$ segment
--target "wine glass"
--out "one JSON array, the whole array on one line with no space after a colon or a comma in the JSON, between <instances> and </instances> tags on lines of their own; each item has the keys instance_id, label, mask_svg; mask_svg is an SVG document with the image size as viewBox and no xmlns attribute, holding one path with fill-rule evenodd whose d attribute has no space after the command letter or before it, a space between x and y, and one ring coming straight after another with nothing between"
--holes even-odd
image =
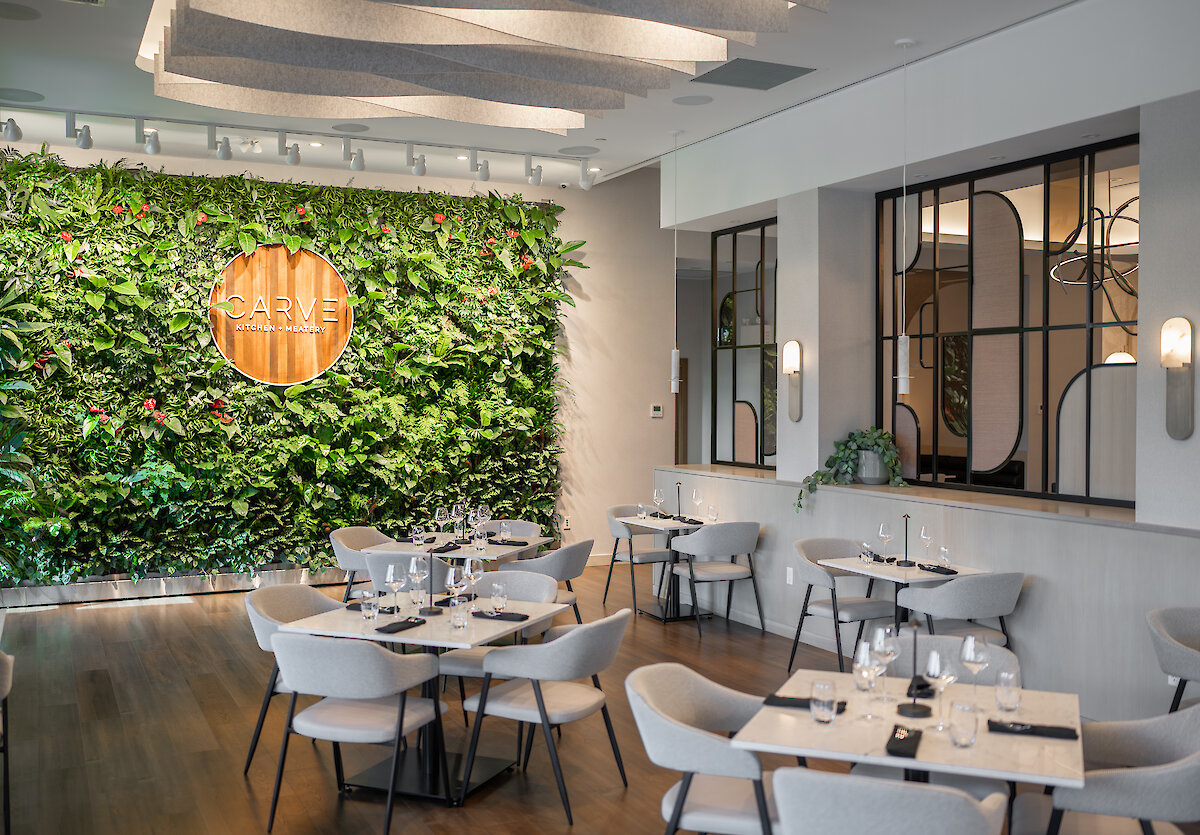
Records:
<instances>
[{"instance_id":1,"label":"wine glass","mask_svg":"<svg viewBox=\"0 0 1200 835\"><path fill-rule=\"evenodd\" d=\"M874 657L871 651L871 646L868 641L864 640L859 642L853 661L852 671L856 687L861 691L875 691L878 677L884 669ZM870 720L881 718L871 712L871 703L874 699L868 698L866 705L866 713L860 715L859 719Z\"/></svg>"},{"instance_id":2,"label":"wine glass","mask_svg":"<svg viewBox=\"0 0 1200 835\"><path fill-rule=\"evenodd\" d=\"M464 536L464 522L466 515L465 505L461 503L456 503L451 506L450 517L454 524L455 540L461 540Z\"/></svg>"},{"instance_id":3,"label":"wine glass","mask_svg":"<svg viewBox=\"0 0 1200 835\"><path fill-rule=\"evenodd\" d=\"M476 585L484 576L484 572L483 561L477 558L467 558L465 565L465 572L470 585L473 598ZM472 602L471 611L477 611L477 606L473 599Z\"/></svg>"},{"instance_id":4,"label":"wine glass","mask_svg":"<svg viewBox=\"0 0 1200 835\"><path fill-rule=\"evenodd\" d=\"M708 505L708 519L710 523L716 523L718 520L718 512L717 508L713 505Z\"/></svg>"},{"instance_id":5,"label":"wine glass","mask_svg":"<svg viewBox=\"0 0 1200 835\"><path fill-rule=\"evenodd\" d=\"M434 523L439 533L443 527L444 528L450 518L448 509L444 506L440 506L436 508L434 516Z\"/></svg>"},{"instance_id":6,"label":"wine glass","mask_svg":"<svg viewBox=\"0 0 1200 835\"><path fill-rule=\"evenodd\" d=\"M386 572L385 583L393 594L394 614L399 615L400 610L398 594L400 590L404 587L405 579L403 568L395 563L388 563Z\"/></svg>"},{"instance_id":7,"label":"wine glass","mask_svg":"<svg viewBox=\"0 0 1200 835\"><path fill-rule=\"evenodd\" d=\"M665 491L661 488L655 488L653 495L653 502L656 506L657 512L661 514L663 505L665 501Z\"/></svg>"},{"instance_id":8,"label":"wine glass","mask_svg":"<svg viewBox=\"0 0 1200 835\"><path fill-rule=\"evenodd\" d=\"M420 591L423 587L425 581L429 575L429 564L427 558L423 556L415 556L411 558L409 565L408 577L411 589ZM423 591L421 591L421 598L423 601Z\"/></svg>"},{"instance_id":9,"label":"wine glass","mask_svg":"<svg viewBox=\"0 0 1200 835\"><path fill-rule=\"evenodd\" d=\"M410 532L412 544L415 546L423 546L426 529L423 525L413 525Z\"/></svg>"},{"instance_id":10,"label":"wine glass","mask_svg":"<svg viewBox=\"0 0 1200 835\"><path fill-rule=\"evenodd\" d=\"M973 675L973 698L976 705L978 705L978 675L989 665L989 654L987 641L985 636L972 634L967 634L963 639L960 650L960 662Z\"/></svg>"},{"instance_id":11,"label":"wine glass","mask_svg":"<svg viewBox=\"0 0 1200 835\"><path fill-rule=\"evenodd\" d=\"M451 600L453 601L450 605L458 605L465 601L460 597L461 593L465 590L468 584L468 579L462 565L451 565L448 570L446 582L446 589L452 595Z\"/></svg>"},{"instance_id":12,"label":"wine glass","mask_svg":"<svg viewBox=\"0 0 1200 835\"><path fill-rule=\"evenodd\" d=\"M476 516L478 523L485 524L492 519L492 512L490 506L485 503L480 503L476 510Z\"/></svg>"},{"instance_id":13,"label":"wine glass","mask_svg":"<svg viewBox=\"0 0 1200 835\"><path fill-rule=\"evenodd\" d=\"M876 627L871 644L871 654L884 669L879 675L883 682L879 700L885 702L896 701L893 697L888 696L886 692L886 680L887 668L900 654L899 642L895 626Z\"/></svg>"},{"instance_id":14,"label":"wine glass","mask_svg":"<svg viewBox=\"0 0 1200 835\"><path fill-rule=\"evenodd\" d=\"M924 547L925 555L925 561L930 563L930 553L933 541L933 536L928 526L922 525L920 532L920 538Z\"/></svg>"},{"instance_id":15,"label":"wine glass","mask_svg":"<svg viewBox=\"0 0 1200 835\"><path fill-rule=\"evenodd\" d=\"M949 728L945 718L944 692L947 687L957 681L957 675L953 672L949 663L944 663L936 649L928 654L925 676L933 685L937 694L938 722L931 730L942 732Z\"/></svg>"},{"instance_id":16,"label":"wine glass","mask_svg":"<svg viewBox=\"0 0 1200 835\"><path fill-rule=\"evenodd\" d=\"M698 518L701 513L701 508L703 504L703 498L702 493L698 488L694 488L691 495L691 500L695 508L695 514Z\"/></svg>"},{"instance_id":17,"label":"wine glass","mask_svg":"<svg viewBox=\"0 0 1200 835\"><path fill-rule=\"evenodd\" d=\"M892 540L893 536L887 523L885 522L880 524L878 532L878 537L882 544L886 556L888 543Z\"/></svg>"}]
</instances>

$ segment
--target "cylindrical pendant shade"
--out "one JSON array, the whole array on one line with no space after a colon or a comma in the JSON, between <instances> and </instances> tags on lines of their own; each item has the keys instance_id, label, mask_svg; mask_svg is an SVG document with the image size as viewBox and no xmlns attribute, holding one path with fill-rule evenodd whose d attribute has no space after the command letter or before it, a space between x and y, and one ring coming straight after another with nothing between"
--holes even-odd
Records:
<instances>
[{"instance_id":1,"label":"cylindrical pendant shade","mask_svg":"<svg viewBox=\"0 0 1200 835\"><path fill-rule=\"evenodd\" d=\"M896 395L908 395L910 385L909 364L910 348L908 334L901 334L897 341L897 356Z\"/></svg>"}]
</instances>

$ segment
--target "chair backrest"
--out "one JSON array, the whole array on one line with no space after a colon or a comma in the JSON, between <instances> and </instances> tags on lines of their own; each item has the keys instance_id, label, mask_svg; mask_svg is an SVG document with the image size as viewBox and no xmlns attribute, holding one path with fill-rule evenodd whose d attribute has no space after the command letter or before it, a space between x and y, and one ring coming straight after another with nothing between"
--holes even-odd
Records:
<instances>
[{"instance_id":1,"label":"chair backrest","mask_svg":"<svg viewBox=\"0 0 1200 835\"><path fill-rule=\"evenodd\" d=\"M1190 680L1200 679L1200 608L1188 607L1177 607L1153 610L1146 615L1151 638L1160 667L1164 673Z\"/></svg>"},{"instance_id":2,"label":"chair backrest","mask_svg":"<svg viewBox=\"0 0 1200 835\"><path fill-rule=\"evenodd\" d=\"M945 583L929 588L911 587L900 592L900 604L905 605L904 601L911 595L915 608L936 618L968 618L973 619L1009 616L1015 608L1022 589L1024 574L1016 572L965 575L956 577Z\"/></svg>"},{"instance_id":3,"label":"chair backrest","mask_svg":"<svg viewBox=\"0 0 1200 835\"><path fill-rule=\"evenodd\" d=\"M261 649L272 652L272 637L276 632L279 625L340 608L341 604L309 586L301 584L281 584L261 587L248 593L245 598L245 606L257 641Z\"/></svg>"},{"instance_id":4,"label":"chair backrest","mask_svg":"<svg viewBox=\"0 0 1200 835\"><path fill-rule=\"evenodd\" d=\"M565 546L540 557L500 564L500 571L525 571L545 574L559 582L574 580L582 574L590 556L594 540L588 539Z\"/></svg>"},{"instance_id":5,"label":"chair backrest","mask_svg":"<svg viewBox=\"0 0 1200 835\"><path fill-rule=\"evenodd\" d=\"M14 657L0 651L0 700L8 698L11 691L13 677Z\"/></svg>"},{"instance_id":6,"label":"chair backrest","mask_svg":"<svg viewBox=\"0 0 1200 835\"><path fill-rule=\"evenodd\" d=\"M365 548L395 540L370 526L350 526L334 530L328 535L339 568L346 571L357 571L366 570L361 551Z\"/></svg>"},{"instance_id":7,"label":"chair backrest","mask_svg":"<svg viewBox=\"0 0 1200 835\"><path fill-rule=\"evenodd\" d=\"M416 554L409 553L400 553L394 554L379 553L365 555L365 566L374 589L378 593L391 593L386 583L388 565L397 565L402 571L402 575L407 583L407 575L411 561ZM450 564L433 554L431 565L432 579L432 589L435 594L444 592ZM429 588L430 580L427 578L422 588Z\"/></svg>"},{"instance_id":8,"label":"chair backrest","mask_svg":"<svg viewBox=\"0 0 1200 835\"><path fill-rule=\"evenodd\" d=\"M568 632L548 643L501 647L491 650L484 658L483 671L501 677L569 681L597 674L608 668L615 659L632 613L626 608L605 618L585 624L576 625Z\"/></svg>"},{"instance_id":9,"label":"chair backrest","mask_svg":"<svg viewBox=\"0 0 1200 835\"><path fill-rule=\"evenodd\" d=\"M648 756L657 766L673 770L736 778L760 779L762 771L761 761L753 752L732 748L727 733L740 729L762 705L762 699L715 683L681 664L671 662L639 667L626 678L626 694Z\"/></svg>"},{"instance_id":10,"label":"chair backrest","mask_svg":"<svg viewBox=\"0 0 1200 835\"><path fill-rule=\"evenodd\" d=\"M817 564L819 560L857 557L861 550L861 544L852 540L839 538L810 538L795 541L794 548L800 559L796 566L800 582L823 588L831 589L835 587L835 572Z\"/></svg>"},{"instance_id":11,"label":"chair backrest","mask_svg":"<svg viewBox=\"0 0 1200 835\"><path fill-rule=\"evenodd\" d=\"M772 778L779 821L776 835L807 835L814 832L886 832L890 835L924 835L933 831L963 835L999 835L1006 810L1007 796L998 792L979 802L958 788L827 772L814 769L790 767L776 769Z\"/></svg>"},{"instance_id":12,"label":"chair backrest","mask_svg":"<svg viewBox=\"0 0 1200 835\"><path fill-rule=\"evenodd\" d=\"M395 695L435 677L438 670L436 655L428 654L408 654L392 653L369 641L280 632L271 639L284 685L297 693L343 699L376 699Z\"/></svg>"},{"instance_id":13,"label":"chair backrest","mask_svg":"<svg viewBox=\"0 0 1200 835\"><path fill-rule=\"evenodd\" d=\"M618 517L633 517L638 515L638 505L625 504L608 507L606 511L606 516L610 534L617 539L629 539L632 535L632 531L625 523L617 521Z\"/></svg>"},{"instance_id":14,"label":"chair backrest","mask_svg":"<svg viewBox=\"0 0 1200 835\"><path fill-rule=\"evenodd\" d=\"M957 676L960 683L972 684L977 681L959 660L963 638L958 636L927 635L922 632L918 635L917 644L918 648L917 673L924 676L929 653L937 650L944 670L949 663L949 668ZM1016 655L1005 647L988 645L988 666L979 673L978 685L993 686L1000 672L1014 672L1020 683L1020 665ZM889 666L888 674L906 678L911 676L913 670L912 639L911 635L899 638L900 654ZM865 638L871 639L871 630L869 626Z\"/></svg>"},{"instance_id":15,"label":"chair backrest","mask_svg":"<svg viewBox=\"0 0 1200 835\"><path fill-rule=\"evenodd\" d=\"M555 579L543 574L531 572L509 572L494 571L485 573L482 579L475 585L475 593L484 601L491 597L493 583L505 583L507 595L510 600L544 603L549 603L555 600L558 590L558 585Z\"/></svg>"},{"instance_id":16,"label":"chair backrest","mask_svg":"<svg viewBox=\"0 0 1200 835\"><path fill-rule=\"evenodd\" d=\"M512 519L493 519L483 525L485 531L490 535L494 536L499 534L501 522L508 522L510 526L510 533L513 538L520 539L541 537L541 526L537 523L531 521Z\"/></svg>"},{"instance_id":17,"label":"chair backrest","mask_svg":"<svg viewBox=\"0 0 1200 835\"><path fill-rule=\"evenodd\" d=\"M702 558L724 558L744 554L751 554L756 550L760 527L759 522L729 522L706 525L693 533L674 537L671 548L680 553Z\"/></svg>"}]
</instances>

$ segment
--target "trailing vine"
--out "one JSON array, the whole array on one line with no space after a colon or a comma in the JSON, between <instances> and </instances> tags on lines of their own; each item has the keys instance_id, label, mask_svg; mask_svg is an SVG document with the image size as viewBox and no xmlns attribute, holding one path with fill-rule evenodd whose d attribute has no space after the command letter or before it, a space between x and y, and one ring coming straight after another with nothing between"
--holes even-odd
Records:
<instances>
[{"instance_id":1,"label":"trailing vine","mask_svg":"<svg viewBox=\"0 0 1200 835\"><path fill-rule=\"evenodd\" d=\"M889 473L889 485L895 487L907 487L902 475L900 455L892 433L873 426L867 429L851 432L844 441L835 442L835 451L825 462L824 469L818 469L804 479L795 503L796 511L802 510L805 494L811 495L820 484L848 484L852 482L857 471L860 451L870 451L879 453Z\"/></svg>"},{"instance_id":2,"label":"trailing vine","mask_svg":"<svg viewBox=\"0 0 1200 835\"><path fill-rule=\"evenodd\" d=\"M472 198L273 183L240 177L179 177L114 165L71 170L53 155L4 153L0 168L0 481L0 531L11 549L0 576L5 581L67 582L84 574L238 570L283 560L317 568L329 563L328 530L348 524L371 524L393 533L430 518L436 505L487 500L497 515L529 518L551 528L559 489L556 351L561 305L573 303L561 284L564 268L583 266L568 255L583 242L564 243L556 236L558 208L492 194ZM346 280L355 312L355 330L339 363L311 383L280 389L256 383L233 371L213 345L208 325L207 294L229 259L264 243L314 250L329 259Z\"/></svg>"}]
</instances>

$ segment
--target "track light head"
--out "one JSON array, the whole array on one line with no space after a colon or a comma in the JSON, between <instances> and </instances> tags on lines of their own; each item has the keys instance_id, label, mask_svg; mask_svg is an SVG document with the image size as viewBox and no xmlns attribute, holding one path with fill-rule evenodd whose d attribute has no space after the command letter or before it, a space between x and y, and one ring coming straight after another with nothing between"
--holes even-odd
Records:
<instances>
[{"instance_id":1,"label":"track light head","mask_svg":"<svg viewBox=\"0 0 1200 835\"><path fill-rule=\"evenodd\" d=\"M586 191L590 189L594 183L596 178L596 173L588 171L589 165L588 160L581 160L580 165L580 173L579 184L580 188Z\"/></svg>"},{"instance_id":2,"label":"track light head","mask_svg":"<svg viewBox=\"0 0 1200 835\"><path fill-rule=\"evenodd\" d=\"M301 158L298 143L293 143L288 150L286 156L286 161L288 165L296 166L300 164Z\"/></svg>"},{"instance_id":3,"label":"track light head","mask_svg":"<svg viewBox=\"0 0 1200 835\"><path fill-rule=\"evenodd\" d=\"M228 137L223 137L218 144L217 149L217 156L219 160L228 161L232 159L232 151Z\"/></svg>"},{"instance_id":4,"label":"track light head","mask_svg":"<svg viewBox=\"0 0 1200 835\"><path fill-rule=\"evenodd\" d=\"M81 149L87 150L93 148L93 140L89 124L83 126L78 130L75 141L76 146Z\"/></svg>"},{"instance_id":5,"label":"track light head","mask_svg":"<svg viewBox=\"0 0 1200 835\"><path fill-rule=\"evenodd\" d=\"M526 181L532 186L540 186L542 181L543 169L542 165L537 166L532 168L531 172Z\"/></svg>"},{"instance_id":6,"label":"track light head","mask_svg":"<svg viewBox=\"0 0 1200 835\"><path fill-rule=\"evenodd\" d=\"M477 181L485 182L490 179L489 161L485 160L480 163L475 175Z\"/></svg>"},{"instance_id":7,"label":"track light head","mask_svg":"<svg viewBox=\"0 0 1200 835\"><path fill-rule=\"evenodd\" d=\"M425 176L427 170L425 153L417 156L411 170L413 175L418 176Z\"/></svg>"},{"instance_id":8,"label":"track light head","mask_svg":"<svg viewBox=\"0 0 1200 835\"><path fill-rule=\"evenodd\" d=\"M365 170L364 154L361 148L354 151L350 164L350 169L357 172Z\"/></svg>"},{"instance_id":9,"label":"track light head","mask_svg":"<svg viewBox=\"0 0 1200 835\"><path fill-rule=\"evenodd\" d=\"M14 142L22 140L23 135L22 131L13 118L9 118L4 124L3 135L5 140Z\"/></svg>"}]
</instances>

